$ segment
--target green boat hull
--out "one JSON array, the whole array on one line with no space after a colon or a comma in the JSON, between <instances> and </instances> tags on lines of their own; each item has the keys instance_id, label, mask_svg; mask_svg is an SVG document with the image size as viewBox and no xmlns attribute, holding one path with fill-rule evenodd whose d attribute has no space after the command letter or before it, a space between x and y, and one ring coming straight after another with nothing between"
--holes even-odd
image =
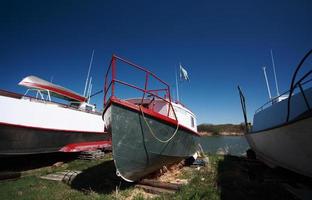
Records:
<instances>
[{"instance_id":1,"label":"green boat hull","mask_svg":"<svg viewBox=\"0 0 312 200\"><path fill-rule=\"evenodd\" d=\"M142 115L142 112L127 107L116 103L111 103L104 116L108 123L108 130L112 135L112 143L114 160L117 172L122 178L128 181L136 181L149 174L163 167L163 166L173 164L191 156L196 152L198 142L197 141L197 136L189 132L189 130L179 127L175 136L168 142L161 142L157 139L164 140L168 140L175 132L178 126L165 122L164 120L149 116L146 114Z\"/></svg>"}]
</instances>

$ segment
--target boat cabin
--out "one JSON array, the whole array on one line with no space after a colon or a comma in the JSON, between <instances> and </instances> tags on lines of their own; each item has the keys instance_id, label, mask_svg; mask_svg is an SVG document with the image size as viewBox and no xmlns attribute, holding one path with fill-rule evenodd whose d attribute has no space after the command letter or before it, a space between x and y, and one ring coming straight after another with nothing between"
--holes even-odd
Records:
<instances>
[{"instance_id":1,"label":"boat cabin","mask_svg":"<svg viewBox=\"0 0 312 200\"><path fill-rule=\"evenodd\" d=\"M162 115L166 116L169 109L169 115L168 115L171 119L175 119L175 116L173 112L169 107L169 103L161 99L157 98L153 97L155 98L145 98L143 101L142 98L136 98L126 99L125 101L136 105L140 105L143 107L158 113ZM197 131L197 124L195 115L188 109L183 105L179 103L175 102L172 102L172 105L177 116L179 123L185 126L194 131Z\"/></svg>"}]
</instances>

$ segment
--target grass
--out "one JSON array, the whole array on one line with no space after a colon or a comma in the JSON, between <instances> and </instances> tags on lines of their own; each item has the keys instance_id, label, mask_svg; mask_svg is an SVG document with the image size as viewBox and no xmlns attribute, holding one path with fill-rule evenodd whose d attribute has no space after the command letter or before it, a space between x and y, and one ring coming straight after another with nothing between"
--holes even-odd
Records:
<instances>
[{"instance_id":1,"label":"grass","mask_svg":"<svg viewBox=\"0 0 312 200\"><path fill-rule=\"evenodd\" d=\"M183 186L179 192L173 195L164 196L157 198L160 199L206 199L215 200L220 199L220 192L216 184L217 178L217 165L219 157L215 156L210 156L210 165L203 167L198 170L193 168L185 167L181 177L190 180L189 184Z\"/></svg>"},{"instance_id":2,"label":"grass","mask_svg":"<svg viewBox=\"0 0 312 200\"><path fill-rule=\"evenodd\" d=\"M44 168L30 173L26 173L26 176L16 180L6 181L0 182L0 199L60 199L120 199L135 199L137 200L146 198L146 195L134 188L133 184L125 182L115 175L115 168L112 158L108 154L104 159L88 161L86 160L72 160L58 168ZM280 183L268 182L264 181L267 171L271 171L266 167L261 165L251 166L243 158L230 156L209 155L209 165L199 169L187 167L184 167L179 178L187 178L190 182L182 187L180 191L172 195L165 195L157 196L153 199L165 200L174 199L213 199L294 199L282 188ZM64 183L60 182L40 179L40 176L53 172L65 170L82 170L83 172L74 179L70 186Z\"/></svg>"},{"instance_id":3,"label":"grass","mask_svg":"<svg viewBox=\"0 0 312 200\"><path fill-rule=\"evenodd\" d=\"M76 160L66 163L60 167L56 168L46 167L39 169L23 172L25 176L19 179L0 182L0 199L42 199L118 199L123 196L128 196L130 184L122 181L115 175L115 168L111 156L106 156L105 159L88 161L89 160ZM65 170L80 170L84 171L75 178L70 186L64 183L60 182L40 179L40 176L50 173ZM116 185L121 191L116 196Z\"/></svg>"}]
</instances>

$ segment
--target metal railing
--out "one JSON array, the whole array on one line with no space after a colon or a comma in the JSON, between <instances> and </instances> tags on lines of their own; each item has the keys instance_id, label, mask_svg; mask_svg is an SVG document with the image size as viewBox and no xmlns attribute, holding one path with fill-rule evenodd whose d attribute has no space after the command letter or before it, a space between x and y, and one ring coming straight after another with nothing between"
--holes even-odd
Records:
<instances>
[{"instance_id":1,"label":"metal railing","mask_svg":"<svg viewBox=\"0 0 312 200\"><path fill-rule=\"evenodd\" d=\"M289 90L287 91L286 91L278 96L273 98L264 104L255 111L255 113L257 113L272 105L275 102L281 97L285 95L289 96L289 94L290 90ZM301 87L302 90L302 86L303 86L308 83L311 82L312 82L312 78L300 84L300 86L298 85L293 89L297 89L295 88ZM293 93L292 94L293 96Z\"/></svg>"},{"instance_id":2,"label":"metal railing","mask_svg":"<svg viewBox=\"0 0 312 200\"><path fill-rule=\"evenodd\" d=\"M160 99L168 104L168 111L166 116L169 117L169 116L171 109L177 121L177 117L174 109L172 103L171 99L170 88L168 84L162 80L160 78L150 71L141 66L140 66L120 57L113 55L106 73L105 75L104 90L104 101L103 99L104 104L103 106L104 110L108 103L110 98L115 97L116 91L115 93L116 85L116 84L120 84L134 89L139 91L143 93L141 100L141 104L143 104L143 102L147 94L156 98ZM144 88L140 87L137 86L121 80L116 79L116 65L117 61L119 61L126 64L131 67L140 71L142 71L145 73L145 77ZM149 81L150 77L152 77L164 86L163 88L155 89L149 89ZM165 92L164 98L157 94L160 92ZM109 73L111 70L111 77L109 77ZM109 78L112 79L108 83ZM111 92L110 96L109 96L108 92Z\"/></svg>"},{"instance_id":3,"label":"metal railing","mask_svg":"<svg viewBox=\"0 0 312 200\"><path fill-rule=\"evenodd\" d=\"M312 82L312 78L308 80L304 81L308 76L312 74L312 70L311 70L306 73L296 82L295 81L298 72L303 65L306 59L312 54L312 50L310 50L302 59L296 69L292 78L291 84L289 90L276 97L273 98L264 104L255 111L255 113L257 113L272 105L274 102L278 101L279 98L285 95L287 95L287 111L286 122L290 121L289 120L291 105L290 107L291 99L295 91L295 90L299 88L308 110L311 110L311 106L310 106L307 98L304 91L302 86L307 84L308 83Z\"/></svg>"},{"instance_id":4,"label":"metal railing","mask_svg":"<svg viewBox=\"0 0 312 200\"><path fill-rule=\"evenodd\" d=\"M51 100L52 101L47 101L46 99L42 99L34 97L29 95L21 94L4 90L0 89L0 96L5 96L14 98L18 99L22 99L23 98L32 102L36 102L46 104L55 104L64 108L68 108L70 109L79 111L89 113L102 114L98 111L94 111L82 110L81 109L70 106L70 105L55 101Z\"/></svg>"},{"instance_id":5,"label":"metal railing","mask_svg":"<svg viewBox=\"0 0 312 200\"><path fill-rule=\"evenodd\" d=\"M288 100L287 109L287 113L286 122L290 121L289 120L290 112L290 103L292 95L294 91L297 87L299 87L306 104L309 111L310 110L311 112L311 106L310 108L309 103L303 90L301 82L306 79L310 74L311 76L312 71L312 70L311 70L306 73L295 83L295 82L297 75L298 71L300 70L303 65L303 64L308 57L312 54L312 48L302 59L297 67L293 76L292 79L290 87ZM311 81L311 80L312 79L308 80ZM306 80L305 84L307 82Z\"/></svg>"}]
</instances>

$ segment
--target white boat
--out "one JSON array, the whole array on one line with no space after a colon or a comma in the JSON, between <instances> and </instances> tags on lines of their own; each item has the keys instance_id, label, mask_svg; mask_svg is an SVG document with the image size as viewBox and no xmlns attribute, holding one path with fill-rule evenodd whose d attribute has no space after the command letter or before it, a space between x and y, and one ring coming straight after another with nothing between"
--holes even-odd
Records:
<instances>
[{"instance_id":1,"label":"white boat","mask_svg":"<svg viewBox=\"0 0 312 200\"><path fill-rule=\"evenodd\" d=\"M35 76L28 76L19 83L20 86L28 87L27 92L23 95L1 90L0 91L0 155L7 155L30 154L57 152L71 152L101 148L111 147L110 135L104 132L104 123L100 113L95 110L95 105L92 105L87 102L88 98L74 92L70 90L39 78ZM55 97L62 100L64 103L51 101L51 97ZM32 93L36 94L33 97L28 95Z\"/></svg>"},{"instance_id":2,"label":"white boat","mask_svg":"<svg viewBox=\"0 0 312 200\"><path fill-rule=\"evenodd\" d=\"M257 159L261 160L272 167L279 166L293 171L306 176L312 177L312 112L311 108L312 104L312 86L311 88L312 79L306 80L312 72L312 70L305 74L299 79L297 77L298 71L312 52L311 49L302 60L296 70L292 79L291 87L289 91L271 100L258 109L254 116L252 128L246 133L246 138L255 154ZM246 114L245 103L244 97L240 91L242 107L243 108L246 125L248 126Z\"/></svg>"}]
</instances>

